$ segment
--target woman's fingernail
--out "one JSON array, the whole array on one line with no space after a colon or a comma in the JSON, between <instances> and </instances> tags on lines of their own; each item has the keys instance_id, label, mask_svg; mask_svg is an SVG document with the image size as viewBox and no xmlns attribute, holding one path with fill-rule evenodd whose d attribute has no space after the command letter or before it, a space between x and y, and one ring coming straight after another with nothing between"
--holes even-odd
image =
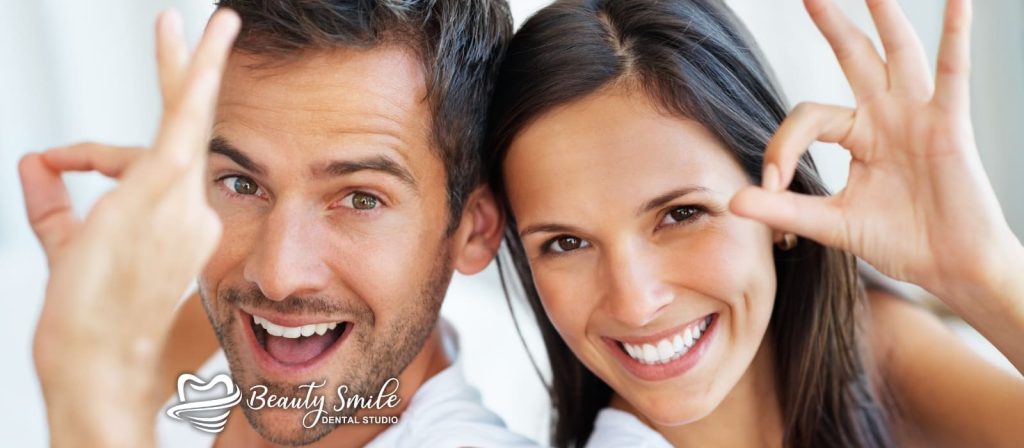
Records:
<instances>
[{"instance_id":1,"label":"woman's fingernail","mask_svg":"<svg viewBox=\"0 0 1024 448\"><path fill-rule=\"evenodd\" d=\"M780 173L777 166L770 162L764 169L762 179L762 188L763 188L769 191L775 191L778 189L780 181Z\"/></svg>"}]
</instances>

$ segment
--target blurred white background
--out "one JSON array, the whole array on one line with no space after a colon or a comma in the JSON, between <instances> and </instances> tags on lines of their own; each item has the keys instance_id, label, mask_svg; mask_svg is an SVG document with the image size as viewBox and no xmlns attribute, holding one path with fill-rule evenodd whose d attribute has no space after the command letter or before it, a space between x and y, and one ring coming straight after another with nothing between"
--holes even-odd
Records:
<instances>
[{"instance_id":1,"label":"blurred white background","mask_svg":"<svg viewBox=\"0 0 1024 448\"><path fill-rule=\"evenodd\" d=\"M172 6L183 12L190 41L195 42L213 8L210 1L172 0L46 0L30 1L0 0L0 261L0 283L9 293L0 303L0 338L5 341L0 379L0 446L44 446L47 440L45 415L31 360L30 343L47 276L44 257L26 222L16 168L17 160L23 153L83 140L122 144L147 144L158 120L159 102L153 57L153 21L159 11ZM973 40L973 118L983 161L1015 233L1024 236L1024 175L1024 156L1015 134L1024 124L1024 88L1024 3L1017 0L976 0ZM486 403L500 413L515 430L546 441L547 400L515 331L493 267L480 276L456 278L443 312L461 332L462 354L469 379L481 389ZM852 105L852 96L826 43L819 35L798 0L732 0L728 2L748 25L770 62L792 105L804 100ZM920 35L933 65L941 28L943 0L899 0ZM78 209L83 211L112 184L97 175L70 175L66 180ZM840 189L845 182L847 157L843 151L823 145L812 149L832 189ZM874 34L863 0L838 0L858 24ZM549 1L537 0L510 0L517 25ZM530 317L520 313L536 357L543 360L538 337L528 325Z\"/></svg>"}]
</instances>

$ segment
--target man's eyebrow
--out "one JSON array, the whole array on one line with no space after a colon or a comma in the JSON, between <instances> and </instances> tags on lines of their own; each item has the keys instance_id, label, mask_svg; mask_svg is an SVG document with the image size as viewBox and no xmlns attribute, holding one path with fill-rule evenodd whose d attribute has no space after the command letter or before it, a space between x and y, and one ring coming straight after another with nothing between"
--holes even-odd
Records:
<instances>
[{"instance_id":1,"label":"man's eyebrow","mask_svg":"<svg viewBox=\"0 0 1024 448\"><path fill-rule=\"evenodd\" d=\"M385 155L377 155L375 156L353 160L338 160L330 162L323 168L314 170L314 176L342 176L365 170L381 172L395 177L409 187L414 191L418 191L418 187L414 177L406 168L392 158Z\"/></svg>"},{"instance_id":2,"label":"man's eyebrow","mask_svg":"<svg viewBox=\"0 0 1024 448\"><path fill-rule=\"evenodd\" d=\"M259 175L265 174L265 170L263 166L253 161L241 151L233 146L222 137L215 137L211 139L209 147L211 154L220 154L229 158L237 164L249 171Z\"/></svg>"},{"instance_id":3,"label":"man's eyebrow","mask_svg":"<svg viewBox=\"0 0 1024 448\"><path fill-rule=\"evenodd\" d=\"M704 193L709 193L713 191L703 186L688 186L676 189L675 189L659 195L649 200L643 204L637 209L636 214L641 215L666 204L680 197L690 194L699 192Z\"/></svg>"}]
</instances>

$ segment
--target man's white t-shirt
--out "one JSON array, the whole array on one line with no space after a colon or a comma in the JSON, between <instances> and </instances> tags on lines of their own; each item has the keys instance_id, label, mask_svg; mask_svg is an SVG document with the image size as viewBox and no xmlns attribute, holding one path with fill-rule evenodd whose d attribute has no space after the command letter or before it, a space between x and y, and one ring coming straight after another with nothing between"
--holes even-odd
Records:
<instances>
[{"instance_id":1,"label":"man's white t-shirt","mask_svg":"<svg viewBox=\"0 0 1024 448\"><path fill-rule=\"evenodd\" d=\"M647 448L672 448L671 444L659 433L639 420L636 416L627 412L612 408L604 408L598 413L592 434L586 445L587 448L613 448L624 447Z\"/></svg>"},{"instance_id":2,"label":"man's white t-shirt","mask_svg":"<svg viewBox=\"0 0 1024 448\"><path fill-rule=\"evenodd\" d=\"M442 339L452 364L422 384L411 398L408 406L398 421L365 446L377 448L408 447L474 447L536 447L537 443L509 430L501 418L483 406L479 392L465 380L458 357L457 336L453 328L442 320L439 324L442 330ZM180 447L213 446L215 436L194 429L184 422L173 420L161 412L157 418L157 436L159 447ZM219 372L228 372L228 365L223 351L219 350L197 373L201 378L208 378Z\"/></svg>"}]
</instances>

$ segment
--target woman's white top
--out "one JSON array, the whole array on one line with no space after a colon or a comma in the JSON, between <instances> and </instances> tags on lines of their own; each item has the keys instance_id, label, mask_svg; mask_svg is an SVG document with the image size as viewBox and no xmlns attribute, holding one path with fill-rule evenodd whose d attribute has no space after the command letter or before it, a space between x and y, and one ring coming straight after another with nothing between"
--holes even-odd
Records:
<instances>
[{"instance_id":1,"label":"woman's white top","mask_svg":"<svg viewBox=\"0 0 1024 448\"><path fill-rule=\"evenodd\" d=\"M636 416L627 412L611 408L604 408L599 412L595 421L594 430L586 445L587 448L614 448L623 447L646 448L672 448L671 444L659 433L639 420Z\"/></svg>"}]
</instances>

